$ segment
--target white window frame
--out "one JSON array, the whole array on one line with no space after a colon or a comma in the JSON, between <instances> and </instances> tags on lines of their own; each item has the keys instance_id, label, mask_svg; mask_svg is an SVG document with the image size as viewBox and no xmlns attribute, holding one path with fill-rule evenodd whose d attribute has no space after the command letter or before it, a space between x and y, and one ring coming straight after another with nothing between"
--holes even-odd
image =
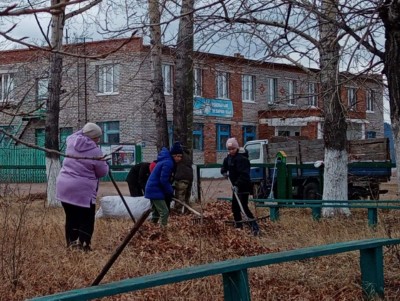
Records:
<instances>
[{"instance_id":1,"label":"white window frame","mask_svg":"<svg viewBox=\"0 0 400 301\"><path fill-rule=\"evenodd\" d=\"M242 101L245 102L255 102L255 76L247 74L243 74L242 77Z\"/></svg>"},{"instance_id":2,"label":"white window frame","mask_svg":"<svg viewBox=\"0 0 400 301\"><path fill-rule=\"evenodd\" d=\"M274 104L277 102L278 96L278 79L276 78L268 78L267 81L268 85L267 100L268 104Z\"/></svg>"},{"instance_id":3,"label":"white window frame","mask_svg":"<svg viewBox=\"0 0 400 301\"><path fill-rule=\"evenodd\" d=\"M172 95L173 93L173 76L172 78L173 70L173 66L170 64L162 64L162 73L164 89L164 94L167 95Z\"/></svg>"},{"instance_id":4,"label":"white window frame","mask_svg":"<svg viewBox=\"0 0 400 301\"><path fill-rule=\"evenodd\" d=\"M288 82L288 99L287 104L291 106L296 105L295 99L297 91L297 81L292 79L289 79Z\"/></svg>"},{"instance_id":5,"label":"white window frame","mask_svg":"<svg viewBox=\"0 0 400 301\"><path fill-rule=\"evenodd\" d=\"M220 71L221 72L217 72L216 81L216 97L219 98L225 99L229 99L229 73Z\"/></svg>"},{"instance_id":6,"label":"white window frame","mask_svg":"<svg viewBox=\"0 0 400 301\"><path fill-rule=\"evenodd\" d=\"M350 109L354 110L356 109L357 99L357 89L353 87L348 87L347 90L348 105Z\"/></svg>"},{"instance_id":7,"label":"white window frame","mask_svg":"<svg viewBox=\"0 0 400 301\"><path fill-rule=\"evenodd\" d=\"M309 82L308 85L308 102L309 106L316 107L317 107L317 92L316 94L317 87L316 82Z\"/></svg>"},{"instance_id":8,"label":"white window frame","mask_svg":"<svg viewBox=\"0 0 400 301\"><path fill-rule=\"evenodd\" d=\"M119 94L119 80L120 74L119 70L120 68L119 64L111 63L107 64L97 65L98 81L98 85L97 90L98 94L104 95Z\"/></svg>"},{"instance_id":9,"label":"white window frame","mask_svg":"<svg viewBox=\"0 0 400 301\"><path fill-rule=\"evenodd\" d=\"M13 101L14 99L15 76L14 73L1 73L0 76L0 101L4 103Z\"/></svg>"},{"instance_id":10,"label":"white window frame","mask_svg":"<svg viewBox=\"0 0 400 301\"><path fill-rule=\"evenodd\" d=\"M374 104L376 96L376 92L372 89L368 89L366 93L366 111L369 112L374 112Z\"/></svg>"},{"instance_id":11,"label":"white window frame","mask_svg":"<svg viewBox=\"0 0 400 301\"><path fill-rule=\"evenodd\" d=\"M202 96L202 69L200 68L195 68L193 73L194 78L193 87L194 96Z\"/></svg>"}]
</instances>

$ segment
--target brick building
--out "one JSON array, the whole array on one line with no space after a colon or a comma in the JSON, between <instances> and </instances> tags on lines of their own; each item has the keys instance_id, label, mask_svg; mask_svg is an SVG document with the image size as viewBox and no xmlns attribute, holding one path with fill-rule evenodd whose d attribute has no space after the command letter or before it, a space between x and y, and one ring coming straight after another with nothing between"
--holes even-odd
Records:
<instances>
[{"instance_id":1,"label":"brick building","mask_svg":"<svg viewBox=\"0 0 400 301\"><path fill-rule=\"evenodd\" d=\"M306 136L311 139L322 138L321 130L323 125L321 98L317 80L299 68L284 64L262 62L245 59L238 53L233 57L195 52L194 59L194 159L196 163L210 163L219 162L226 156L225 141L230 136L237 137L241 145L249 140L282 136ZM141 37L130 40L122 39L65 45L64 68L61 101L60 123L61 141L68 135L88 122L95 122L103 128L102 145L126 144L142 144L143 160L150 161L156 157L156 132L151 95L151 83L149 46L144 45ZM49 53L44 50L23 50L0 51L0 64L2 112L0 116L0 127L13 133L21 139L41 145L44 141L44 126L49 68ZM342 86L343 105L348 109L348 139L361 139L384 136L383 125L383 91L382 78L377 75L353 78L349 75L343 75L344 82ZM174 61L172 49L165 48L163 54L163 72L168 121L172 126L172 104ZM1 145L9 144L8 138L2 137Z\"/></svg>"}]
</instances>

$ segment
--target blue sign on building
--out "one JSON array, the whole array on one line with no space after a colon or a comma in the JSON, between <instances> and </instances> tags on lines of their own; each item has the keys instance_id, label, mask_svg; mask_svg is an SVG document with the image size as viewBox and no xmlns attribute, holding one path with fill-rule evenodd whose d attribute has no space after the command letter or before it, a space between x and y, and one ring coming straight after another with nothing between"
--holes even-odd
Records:
<instances>
[{"instance_id":1,"label":"blue sign on building","mask_svg":"<svg viewBox=\"0 0 400 301\"><path fill-rule=\"evenodd\" d=\"M233 105L231 100L213 99L198 97L194 97L194 115L222 117L230 118L233 117Z\"/></svg>"}]
</instances>

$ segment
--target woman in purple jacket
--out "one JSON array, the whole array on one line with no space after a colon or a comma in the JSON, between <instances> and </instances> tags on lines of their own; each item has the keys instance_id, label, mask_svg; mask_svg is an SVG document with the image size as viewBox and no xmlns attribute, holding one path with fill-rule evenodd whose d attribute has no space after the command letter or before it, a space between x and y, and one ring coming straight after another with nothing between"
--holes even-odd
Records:
<instances>
[{"instance_id":1,"label":"woman in purple jacket","mask_svg":"<svg viewBox=\"0 0 400 301\"><path fill-rule=\"evenodd\" d=\"M98 145L102 132L100 127L93 123L87 123L82 129L74 133L67 138L66 156L71 156L64 159L62 168L57 178L56 187L56 198L61 202L65 212L66 217L65 228L67 247L82 249L86 251L91 251L91 238L94 231L95 215L95 208L99 179L107 174L109 168L105 160L101 160L103 155Z\"/></svg>"}]
</instances>

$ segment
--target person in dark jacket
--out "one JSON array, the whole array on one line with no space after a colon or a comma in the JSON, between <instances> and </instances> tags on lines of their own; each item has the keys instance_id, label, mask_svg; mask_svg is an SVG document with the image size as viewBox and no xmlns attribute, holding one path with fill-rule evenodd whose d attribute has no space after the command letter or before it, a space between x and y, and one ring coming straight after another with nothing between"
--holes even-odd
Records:
<instances>
[{"instance_id":1,"label":"person in dark jacket","mask_svg":"<svg viewBox=\"0 0 400 301\"><path fill-rule=\"evenodd\" d=\"M169 211L166 201L173 196L173 188L171 184L171 178L175 170L175 166L182 158L183 151L180 143L175 143L170 150L164 147L162 149L158 155L157 159L157 163L154 169L151 173L146 185L145 192L145 197L151 200L152 208L152 222L157 223L160 219L161 227L165 229L168 223Z\"/></svg>"},{"instance_id":2,"label":"person in dark jacket","mask_svg":"<svg viewBox=\"0 0 400 301\"><path fill-rule=\"evenodd\" d=\"M175 194L175 198L179 200L184 203L189 204L193 179L193 175L192 160L188 149L183 148L183 156L181 161L177 164L174 178ZM175 203L175 207L176 211L180 211L183 213L185 208L180 203Z\"/></svg>"},{"instance_id":3,"label":"person in dark jacket","mask_svg":"<svg viewBox=\"0 0 400 301\"><path fill-rule=\"evenodd\" d=\"M132 166L132 167L127 176L126 181L128 184L129 189L131 197L139 197L144 195L144 192L147 181L150 175L150 163L146 162L142 162Z\"/></svg>"},{"instance_id":4,"label":"person in dark jacket","mask_svg":"<svg viewBox=\"0 0 400 301\"><path fill-rule=\"evenodd\" d=\"M229 138L226 143L228 154L224 160L221 169L221 173L231 181L233 193L232 200L232 208L235 224L235 228L243 229L242 214L245 214L250 219L254 219L254 215L250 210L248 206L248 200L251 189L250 170L250 162L245 153L239 151L239 145L236 138ZM259 235L259 227L256 221L252 221L250 224L254 235ZM241 204L244 212L242 212L238 201ZM239 198L239 201L236 196L236 194Z\"/></svg>"},{"instance_id":5,"label":"person in dark jacket","mask_svg":"<svg viewBox=\"0 0 400 301\"><path fill-rule=\"evenodd\" d=\"M101 128L97 125L93 123L87 123L82 129L69 136L66 141L67 145L66 154L70 156L65 158L61 169L56 181L56 199L61 202L64 209L66 218L65 223L65 234L68 248L78 248L87 251L91 251L91 239L94 231L96 198L99 184L99 179L107 174L109 169L108 165L105 160L100 160L103 156L102 152L98 146L102 132ZM84 158L94 158L92 159L79 159L79 157Z\"/></svg>"}]
</instances>

